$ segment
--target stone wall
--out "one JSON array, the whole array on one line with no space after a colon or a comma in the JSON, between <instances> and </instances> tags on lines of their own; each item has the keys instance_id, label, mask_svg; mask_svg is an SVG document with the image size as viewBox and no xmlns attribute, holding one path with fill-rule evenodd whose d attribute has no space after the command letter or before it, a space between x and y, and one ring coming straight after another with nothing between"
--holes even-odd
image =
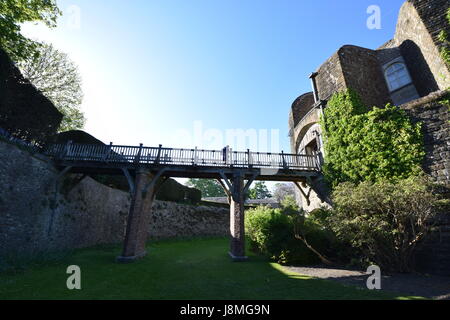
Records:
<instances>
[{"instance_id":1,"label":"stone wall","mask_svg":"<svg viewBox=\"0 0 450 320\"><path fill-rule=\"evenodd\" d=\"M374 106L382 107L391 102L389 96L389 91L379 62L378 55L376 51L360 47L345 45L339 51L339 56L345 81L346 87L355 90L360 96L364 104L370 108Z\"/></svg>"},{"instance_id":2,"label":"stone wall","mask_svg":"<svg viewBox=\"0 0 450 320\"><path fill-rule=\"evenodd\" d=\"M291 107L291 111L290 115L289 124L290 128L295 128L297 125L311 109L313 109L315 101L314 100L314 96L313 92L309 92L309 93L304 94L297 98L294 102Z\"/></svg>"},{"instance_id":3,"label":"stone wall","mask_svg":"<svg viewBox=\"0 0 450 320\"><path fill-rule=\"evenodd\" d=\"M449 106L441 101L448 95L445 91L433 93L425 97L401 106L410 115L414 122L419 121L423 123L424 144L426 153L425 160L423 166L424 170L434 178L438 182L450 188L450 124L449 126L450 117ZM450 276L450 217L449 213L444 213L436 220L436 231L431 236L423 245L416 256L416 267L418 271L434 274L445 275Z\"/></svg>"},{"instance_id":4,"label":"stone wall","mask_svg":"<svg viewBox=\"0 0 450 320\"><path fill-rule=\"evenodd\" d=\"M439 53L439 42L437 39L440 30L445 30L450 31L446 19L446 11L450 3L446 0L411 0L405 2L400 11L396 32L394 39L393 45L400 47L403 56L407 64L414 82L420 95L424 96L436 90L444 90L450 86L450 74L448 66L445 64Z\"/></svg>"},{"instance_id":5,"label":"stone wall","mask_svg":"<svg viewBox=\"0 0 450 320\"><path fill-rule=\"evenodd\" d=\"M435 226L435 230L425 242L419 247L415 257L415 267L417 271L425 273L447 276L450 276L450 214L442 214L437 220Z\"/></svg>"},{"instance_id":6,"label":"stone wall","mask_svg":"<svg viewBox=\"0 0 450 320\"><path fill-rule=\"evenodd\" d=\"M419 121L423 123L424 144L426 153L425 160L423 166L424 170L434 178L438 182L450 186L450 128L449 124L450 118L449 106L440 101L448 94L444 91L440 91L431 94L423 98L415 100L407 104L402 105L401 108L407 111L415 123Z\"/></svg>"},{"instance_id":7,"label":"stone wall","mask_svg":"<svg viewBox=\"0 0 450 320\"><path fill-rule=\"evenodd\" d=\"M358 92L366 105L370 107L375 106L381 107L390 102L389 93L381 67L377 51L355 46L347 45L342 47L319 68L317 77L316 77L319 96L320 100L327 100L335 93L350 88Z\"/></svg>"},{"instance_id":8,"label":"stone wall","mask_svg":"<svg viewBox=\"0 0 450 320\"><path fill-rule=\"evenodd\" d=\"M321 100L327 100L336 92L346 89L346 86L338 51L325 62L321 65L317 71L318 75L316 76L317 88L320 101Z\"/></svg>"},{"instance_id":9,"label":"stone wall","mask_svg":"<svg viewBox=\"0 0 450 320\"><path fill-rule=\"evenodd\" d=\"M124 238L130 198L128 193L105 186L88 177L79 182L76 175L71 175L62 180L59 193L55 193L55 181L58 173L48 160L39 156L33 156L11 144L0 141L0 256L9 253L13 254L85 247L103 244L120 243ZM159 239L179 237L212 236L225 236L229 234L229 210L223 208L183 205L171 202L155 201L149 231L150 239Z\"/></svg>"}]
</instances>

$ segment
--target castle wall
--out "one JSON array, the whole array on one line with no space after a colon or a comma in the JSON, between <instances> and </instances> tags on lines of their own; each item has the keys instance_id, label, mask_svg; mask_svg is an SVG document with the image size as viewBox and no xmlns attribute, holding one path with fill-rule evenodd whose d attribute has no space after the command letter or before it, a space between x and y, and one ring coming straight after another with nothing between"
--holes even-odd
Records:
<instances>
[{"instance_id":1,"label":"castle wall","mask_svg":"<svg viewBox=\"0 0 450 320\"><path fill-rule=\"evenodd\" d=\"M313 107L315 102L314 100L314 96L312 92L310 92L301 96L295 100L291 108L292 116L292 122L294 128L304 117Z\"/></svg>"},{"instance_id":2,"label":"castle wall","mask_svg":"<svg viewBox=\"0 0 450 320\"><path fill-rule=\"evenodd\" d=\"M354 90L358 92L364 104L370 108L374 106L381 107L385 106L389 101L390 103L389 93L376 51L355 46L344 46L338 52L345 81L346 87Z\"/></svg>"},{"instance_id":3,"label":"castle wall","mask_svg":"<svg viewBox=\"0 0 450 320\"><path fill-rule=\"evenodd\" d=\"M298 153L298 148L303 137L311 126L317 123L319 123L320 119L320 113L319 109L315 108L310 110L297 125L294 129L292 133L292 138L291 136L292 142L293 142L291 147L292 149L292 153Z\"/></svg>"},{"instance_id":4,"label":"castle wall","mask_svg":"<svg viewBox=\"0 0 450 320\"><path fill-rule=\"evenodd\" d=\"M318 74L316 78L318 92L320 100L327 100L336 92L346 89L346 86L344 77L338 52L336 52L323 64L321 66L317 71Z\"/></svg>"},{"instance_id":5,"label":"castle wall","mask_svg":"<svg viewBox=\"0 0 450 320\"><path fill-rule=\"evenodd\" d=\"M379 61L380 61L380 65L384 65L402 56L400 49L401 48L395 47L391 47L392 45L392 41L390 41L382 47L378 48L376 51L377 56Z\"/></svg>"},{"instance_id":6,"label":"castle wall","mask_svg":"<svg viewBox=\"0 0 450 320\"><path fill-rule=\"evenodd\" d=\"M400 106L402 109L406 110L413 122L423 122L422 131L424 135L424 146L426 154L423 166L424 171L431 175L435 181L450 188L450 118L449 105L441 101L448 95L445 91L433 93L425 97ZM439 216L435 223L435 230L418 251L415 257L416 269L421 272L450 276L450 213L444 213Z\"/></svg>"},{"instance_id":7,"label":"castle wall","mask_svg":"<svg viewBox=\"0 0 450 320\"><path fill-rule=\"evenodd\" d=\"M366 105L370 107L375 106L383 106L390 102L389 93L376 51L355 46L346 45L342 47L317 70L318 74L316 78L319 95L320 100L327 100L335 93L350 88L358 92Z\"/></svg>"},{"instance_id":8,"label":"castle wall","mask_svg":"<svg viewBox=\"0 0 450 320\"><path fill-rule=\"evenodd\" d=\"M394 44L400 48L418 92L420 96L425 96L434 91L439 90L443 90L450 87L450 74L449 69L440 56L438 36L440 30L449 29L448 24L445 18L447 9L449 5L447 0L435 0L431 1L417 0L405 2L400 11L396 32L394 40Z\"/></svg>"},{"instance_id":9,"label":"castle wall","mask_svg":"<svg viewBox=\"0 0 450 320\"><path fill-rule=\"evenodd\" d=\"M450 118L449 106L442 102L446 92L435 92L426 97L422 98L400 106L402 109L406 110L414 122L423 122L424 145L426 153L423 169L434 178L438 182L450 187L450 128L449 124Z\"/></svg>"},{"instance_id":10,"label":"castle wall","mask_svg":"<svg viewBox=\"0 0 450 320\"><path fill-rule=\"evenodd\" d=\"M415 256L415 269L420 272L446 276L450 276L450 214L441 214L435 223L435 231L422 244L419 248Z\"/></svg>"}]
</instances>

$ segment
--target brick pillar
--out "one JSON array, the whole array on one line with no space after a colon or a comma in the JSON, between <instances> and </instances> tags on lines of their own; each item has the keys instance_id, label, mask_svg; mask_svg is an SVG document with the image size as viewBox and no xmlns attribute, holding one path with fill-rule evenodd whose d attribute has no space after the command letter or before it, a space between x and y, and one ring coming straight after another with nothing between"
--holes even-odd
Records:
<instances>
[{"instance_id":1,"label":"brick pillar","mask_svg":"<svg viewBox=\"0 0 450 320\"><path fill-rule=\"evenodd\" d=\"M137 259L144 257L147 253L145 249L148 233L151 213L151 209L154 197L154 187L148 189L145 193L143 192L146 185L150 183L153 177L147 170L138 169L136 173L135 186L135 190L131 201L127 224L122 256L117 257L117 262L131 262Z\"/></svg>"},{"instance_id":2,"label":"brick pillar","mask_svg":"<svg viewBox=\"0 0 450 320\"><path fill-rule=\"evenodd\" d=\"M230 205L230 234L231 232L230 250L229 254L234 261L244 261L248 258L245 255L245 240L244 217L244 199L245 201L243 190L244 186L242 176L237 175L233 178L231 194L232 194Z\"/></svg>"}]
</instances>

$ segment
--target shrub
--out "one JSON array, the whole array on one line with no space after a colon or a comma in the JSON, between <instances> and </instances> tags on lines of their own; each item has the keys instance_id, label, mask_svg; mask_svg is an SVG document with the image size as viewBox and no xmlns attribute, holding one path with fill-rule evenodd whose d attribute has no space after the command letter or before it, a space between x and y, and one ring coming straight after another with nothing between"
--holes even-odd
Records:
<instances>
[{"instance_id":1,"label":"shrub","mask_svg":"<svg viewBox=\"0 0 450 320\"><path fill-rule=\"evenodd\" d=\"M435 215L435 209L438 199L433 190L433 186L426 176L412 177L395 182L382 181L374 183L365 181L357 185L350 183L343 183L337 186L333 192L334 212L327 219L339 239L349 242L354 248L359 249L367 262L374 263L389 271L408 272L412 270L414 253L423 240L427 237L432 228L431 222Z\"/></svg>"},{"instance_id":2,"label":"shrub","mask_svg":"<svg viewBox=\"0 0 450 320\"><path fill-rule=\"evenodd\" d=\"M288 214L294 214L299 212L300 210L294 196L292 195L287 195L283 198L281 202L281 206L283 209L283 213Z\"/></svg>"},{"instance_id":3,"label":"shrub","mask_svg":"<svg viewBox=\"0 0 450 320\"><path fill-rule=\"evenodd\" d=\"M316 264L321 262L317 254L312 251L311 248L318 252L325 252L330 247L330 240L325 231L313 221L308 218L304 218L303 212L291 206L285 207L281 209L275 209L261 206L257 208L246 211L246 231L250 241L251 248L260 253L268 255L272 259L283 264L300 264L307 265ZM307 238L307 242L310 246L310 249L306 246L304 241L296 237L296 232L300 228L303 236Z\"/></svg>"},{"instance_id":4,"label":"shrub","mask_svg":"<svg viewBox=\"0 0 450 320\"><path fill-rule=\"evenodd\" d=\"M246 214L246 231L250 238L253 248L263 253L267 253L273 256L279 256L281 252L285 249L284 245L290 240L292 235L291 233L288 216L282 214L280 210L261 206L254 209L248 210Z\"/></svg>"}]
</instances>

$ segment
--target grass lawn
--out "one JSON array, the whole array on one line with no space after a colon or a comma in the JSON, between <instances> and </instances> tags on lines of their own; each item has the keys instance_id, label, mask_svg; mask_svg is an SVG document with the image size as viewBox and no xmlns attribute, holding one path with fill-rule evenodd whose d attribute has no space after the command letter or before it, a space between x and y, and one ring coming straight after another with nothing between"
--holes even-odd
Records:
<instances>
[{"instance_id":1,"label":"grass lawn","mask_svg":"<svg viewBox=\"0 0 450 320\"><path fill-rule=\"evenodd\" d=\"M148 254L144 259L132 264L117 264L114 260L120 252L120 246L82 249L76 251L63 261L32 267L16 274L0 274L0 299L184 299L213 300L224 299L379 299L407 298L381 292L377 292L349 287L329 281L317 279L283 271L279 265L264 258L250 254L247 263L232 263L227 255L228 247L228 239L204 239L200 240L156 242L148 245ZM70 265L78 265L81 269L81 290L70 291L66 287L67 274L65 269Z\"/></svg>"}]
</instances>

